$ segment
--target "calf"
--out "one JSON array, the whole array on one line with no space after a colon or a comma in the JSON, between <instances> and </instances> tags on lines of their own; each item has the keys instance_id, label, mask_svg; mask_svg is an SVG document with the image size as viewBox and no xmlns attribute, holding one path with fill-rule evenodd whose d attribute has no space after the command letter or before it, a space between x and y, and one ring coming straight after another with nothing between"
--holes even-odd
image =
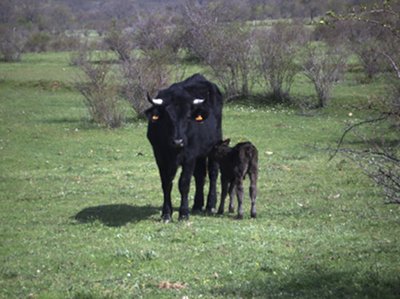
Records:
<instances>
[{"instance_id":1,"label":"calf","mask_svg":"<svg viewBox=\"0 0 400 299\"><path fill-rule=\"evenodd\" d=\"M256 148L252 143L248 142L239 143L233 147L229 146L230 139L228 139L219 143L213 148L212 155L215 160L219 162L220 165L222 190L221 195L221 200L218 211L218 214L223 214L224 210L225 199L228 192L230 197L229 212L234 213L234 204L233 202L235 190L238 198L238 212L237 219L243 219L243 209L242 205L243 201L243 181L247 173L250 178L251 217L256 218L256 202L258 167L258 152Z\"/></svg>"}]
</instances>

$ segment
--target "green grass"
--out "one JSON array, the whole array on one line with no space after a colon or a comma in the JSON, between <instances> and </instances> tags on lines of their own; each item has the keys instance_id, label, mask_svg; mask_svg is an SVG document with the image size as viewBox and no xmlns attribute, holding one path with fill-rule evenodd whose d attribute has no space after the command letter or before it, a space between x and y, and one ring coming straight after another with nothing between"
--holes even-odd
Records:
<instances>
[{"instance_id":1,"label":"green grass","mask_svg":"<svg viewBox=\"0 0 400 299\"><path fill-rule=\"evenodd\" d=\"M223 134L236 142L249 139L258 147L260 154L260 170L257 220L249 219L250 201L245 197L246 212L244 221L237 221L229 214L220 217L192 216L189 222L178 223L176 213L173 222L167 225L160 222L161 191L158 173L149 143L146 139L146 124L140 121L132 121L118 131L101 129L91 124L79 94L68 88L53 88L49 83L56 79L67 86L74 70L68 64L68 53L54 54L31 54L16 64L0 64L0 298L214 298L398 298L400 294L400 241L399 237L400 209L399 205L385 205L380 193L356 166L339 156L330 162L325 148L334 147L348 121L353 120L348 115L348 105L362 101L384 89L383 82L377 81L363 86L350 78L335 88L332 106L312 117L302 116L292 109L281 107L253 107L249 104L231 104L224 107ZM307 95L313 90L299 78L293 93ZM173 194L175 207L179 202L179 195L175 188Z\"/></svg>"}]
</instances>

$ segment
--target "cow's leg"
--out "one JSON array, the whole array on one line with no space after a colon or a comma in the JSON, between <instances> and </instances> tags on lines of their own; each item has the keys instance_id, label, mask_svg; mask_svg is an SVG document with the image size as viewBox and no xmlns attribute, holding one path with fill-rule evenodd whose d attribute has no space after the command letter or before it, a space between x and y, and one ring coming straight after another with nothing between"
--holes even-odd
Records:
<instances>
[{"instance_id":1,"label":"cow's leg","mask_svg":"<svg viewBox=\"0 0 400 299\"><path fill-rule=\"evenodd\" d=\"M189 212L188 197L190 186L190 181L194 171L195 165L195 161L190 161L192 162L186 162L182 167L182 172L179 181L179 189L181 196L181 203L179 211L179 220L187 220L189 217Z\"/></svg>"},{"instance_id":2,"label":"cow's leg","mask_svg":"<svg viewBox=\"0 0 400 299\"><path fill-rule=\"evenodd\" d=\"M257 187L257 173L255 172L249 174L250 178L250 193L251 205L251 209L250 214L252 218L256 218L256 205Z\"/></svg>"},{"instance_id":3,"label":"cow's leg","mask_svg":"<svg viewBox=\"0 0 400 299\"><path fill-rule=\"evenodd\" d=\"M218 214L222 214L224 213L224 209L225 201L228 191L228 187L229 181L228 179L222 176L221 177L221 189L222 187L221 194L221 201L218 210Z\"/></svg>"},{"instance_id":4,"label":"cow's leg","mask_svg":"<svg viewBox=\"0 0 400 299\"><path fill-rule=\"evenodd\" d=\"M239 179L235 179L236 190L238 202L238 213L237 218L239 219L243 219L243 193L244 195L243 188L243 179L241 178L237 178Z\"/></svg>"},{"instance_id":5,"label":"cow's leg","mask_svg":"<svg viewBox=\"0 0 400 299\"><path fill-rule=\"evenodd\" d=\"M218 164L214 159L209 158L208 163L208 169L209 179L210 183L208 196L207 201L206 211L209 213L213 213L215 209L216 205L216 189L218 174L219 165Z\"/></svg>"},{"instance_id":6,"label":"cow's leg","mask_svg":"<svg viewBox=\"0 0 400 299\"><path fill-rule=\"evenodd\" d=\"M229 205L229 213L234 213L234 205L235 191L235 182L233 181L232 180L229 184L229 196L230 200Z\"/></svg>"},{"instance_id":7,"label":"cow's leg","mask_svg":"<svg viewBox=\"0 0 400 299\"><path fill-rule=\"evenodd\" d=\"M194 174L196 186L196 191L194 199L194 204L192 210L193 213L197 213L202 211L204 204L204 186L206 174L206 158L199 158L198 160L197 158Z\"/></svg>"},{"instance_id":8,"label":"cow's leg","mask_svg":"<svg viewBox=\"0 0 400 299\"><path fill-rule=\"evenodd\" d=\"M161 181L163 193L162 219L166 222L170 222L173 211L171 197L171 193L173 185L173 180L176 174L177 168L175 165L170 164L166 164L162 158L156 160L158 165Z\"/></svg>"}]
</instances>

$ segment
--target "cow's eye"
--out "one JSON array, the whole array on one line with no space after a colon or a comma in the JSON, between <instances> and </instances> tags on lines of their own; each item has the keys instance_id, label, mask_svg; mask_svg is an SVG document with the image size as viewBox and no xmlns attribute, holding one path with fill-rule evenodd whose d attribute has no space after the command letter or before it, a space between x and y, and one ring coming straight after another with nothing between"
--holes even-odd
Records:
<instances>
[{"instance_id":1,"label":"cow's eye","mask_svg":"<svg viewBox=\"0 0 400 299\"><path fill-rule=\"evenodd\" d=\"M152 121L155 122L159 120L160 116L157 114L153 114L151 118Z\"/></svg>"}]
</instances>

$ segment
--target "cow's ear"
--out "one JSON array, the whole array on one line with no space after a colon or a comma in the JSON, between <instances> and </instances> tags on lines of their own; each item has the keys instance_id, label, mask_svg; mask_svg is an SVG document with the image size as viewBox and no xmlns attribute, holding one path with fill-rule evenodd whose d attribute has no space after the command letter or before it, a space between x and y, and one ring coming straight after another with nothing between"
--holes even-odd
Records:
<instances>
[{"instance_id":1,"label":"cow's ear","mask_svg":"<svg viewBox=\"0 0 400 299\"><path fill-rule=\"evenodd\" d=\"M147 94L147 98L150 103L156 106L159 106L163 104L164 100L160 98L151 98L148 92Z\"/></svg>"},{"instance_id":2,"label":"cow's ear","mask_svg":"<svg viewBox=\"0 0 400 299\"><path fill-rule=\"evenodd\" d=\"M197 98L193 100L193 104L196 105L202 104L205 100L206 99L204 99Z\"/></svg>"}]
</instances>

